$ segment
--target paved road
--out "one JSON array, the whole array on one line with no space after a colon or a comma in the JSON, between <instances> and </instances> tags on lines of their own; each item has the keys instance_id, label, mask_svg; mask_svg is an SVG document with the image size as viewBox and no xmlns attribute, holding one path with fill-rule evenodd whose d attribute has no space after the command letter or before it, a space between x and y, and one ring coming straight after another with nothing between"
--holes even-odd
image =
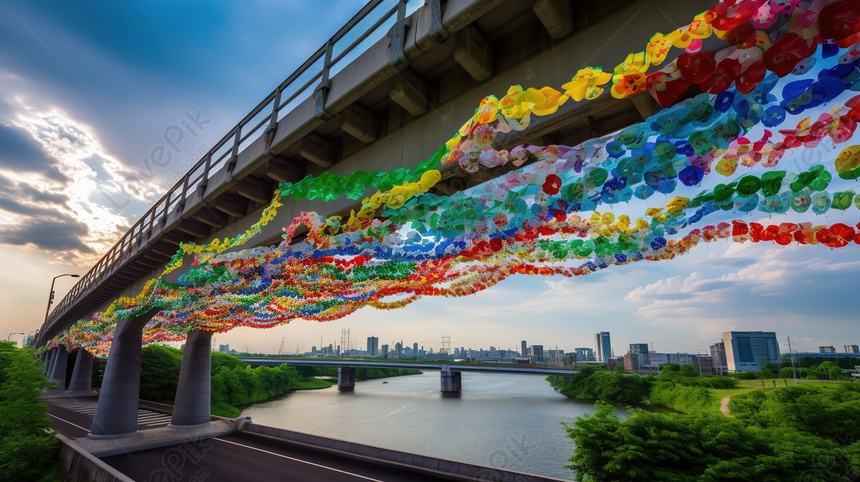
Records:
<instances>
[{"instance_id":1,"label":"paved road","mask_svg":"<svg viewBox=\"0 0 860 482\"><path fill-rule=\"evenodd\" d=\"M198 442L190 442L177 446L154 449L128 454L105 457L104 461L135 480L156 482L175 481L277 481L281 480L314 482L319 481L414 481L437 480L414 473L365 464L344 458L297 449L280 443L263 440L244 434L232 434Z\"/></svg>"},{"instance_id":2,"label":"paved road","mask_svg":"<svg viewBox=\"0 0 860 482\"><path fill-rule=\"evenodd\" d=\"M294 447L275 440L268 440L246 434L236 433L207 440L106 457L101 459L136 481L166 482L245 481L349 481L373 480L384 481L428 481L437 479L406 471L362 463L358 461ZM85 437L89 432L96 401L95 397L84 399L59 399L47 400L49 407L47 412L53 421L53 428L68 438ZM141 408L138 419L140 430L165 426L170 422L170 416Z\"/></svg>"}]
</instances>

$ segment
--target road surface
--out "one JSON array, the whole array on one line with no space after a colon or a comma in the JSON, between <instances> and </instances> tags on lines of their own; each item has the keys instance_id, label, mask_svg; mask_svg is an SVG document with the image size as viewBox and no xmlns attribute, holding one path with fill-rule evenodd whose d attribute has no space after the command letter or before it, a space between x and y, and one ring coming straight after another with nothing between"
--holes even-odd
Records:
<instances>
[{"instance_id":1,"label":"road surface","mask_svg":"<svg viewBox=\"0 0 860 482\"><path fill-rule=\"evenodd\" d=\"M368 464L347 458L294 447L282 442L239 433L235 433L202 441L191 441L183 444L106 457L102 460L134 480L155 482L252 481L414 481L426 481L438 479L400 469ZM49 406L47 413L53 422L53 428L70 439L86 436L89 432L97 399L90 397L79 399L56 399L46 400ZM166 426L170 421L169 415L141 408L138 419L138 429L142 430Z\"/></svg>"}]
</instances>

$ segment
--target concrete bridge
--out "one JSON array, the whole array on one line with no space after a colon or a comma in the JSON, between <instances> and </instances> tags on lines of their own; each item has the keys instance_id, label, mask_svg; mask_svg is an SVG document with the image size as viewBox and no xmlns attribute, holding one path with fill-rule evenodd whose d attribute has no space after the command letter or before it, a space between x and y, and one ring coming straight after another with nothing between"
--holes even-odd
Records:
<instances>
[{"instance_id":1,"label":"concrete bridge","mask_svg":"<svg viewBox=\"0 0 860 482\"><path fill-rule=\"evenodd\" d=\"M386 170L415 165L431 156L458 128L487 94L503 94L511 84L561 86L581 67L596 65L612 68L632 52L641 50L655 31L667 32L679 27L713 4L713 0L409 0L373 0L231 129L116 243L55 307L40 330L36 341L40 346L75 323L105 309L112 299L139 293L144 283L157 275L182 242L205 242L238 234L259 217L279 182L296 182L308 174L330 173L345 175L357 170ZM522 143L571 145L624 128L659 111L658 106L647 94L618 100L606 94L597 100L565 103L553 116L533 118L529 129L498 138L500 149ZM117 323L90 439L134 437L139 389L141 333L154 312ZM173 419L173 427L200 427L209 423L210 332L193 331L186 342ZM344 198L331 202L285 199L277 217L244 248L279 243L282 228L303 210L327 215L347 213L358 204ZM86 391L91 385L92 357L83 351L77 358L69 386L65 385L68 352L61 346L48 354L50 378L71 391ZM433 192L447 195L507 173L508 166L471 174L448 169ZM460 369L449 368L451 380L459 378ZM167 281L173 281L184 271L176 270Z\"/></svg>"},{"instance_id":2,"label":"concrete bridge","mask_svg":"<svg viewBox=\"0 0 860 482\"><path fill-rule=\"evenodd\" d=\"M485 365L466 365L422 362L418 363L404 362L357 360L296 359L242 358L243 362L250 365L276 366L283 364L298 366L329 366L338 368L338 388L342 391L353 391L355 386L355 368L387 368L429 370L439 370L441 375L440 392L445 393L460 393L462 385L461 378L461 372L482 372L550 375L567 379L580 372L576 370L542 367L489 366Z\"/></svg>"}]
</instances>

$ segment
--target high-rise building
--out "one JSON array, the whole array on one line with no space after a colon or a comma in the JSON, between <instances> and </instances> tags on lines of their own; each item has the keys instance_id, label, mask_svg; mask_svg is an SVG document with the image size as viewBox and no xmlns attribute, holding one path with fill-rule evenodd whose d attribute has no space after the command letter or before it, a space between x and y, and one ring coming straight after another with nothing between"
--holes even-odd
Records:
<instances>
[{"instance_id":1,"label":"high-rise building","mask_svg":"<svg viewBox=\"0 0 860 482\"><path fill-rule=\"evenodd\" d=\"M595 334L597 361L606 362L612 357L610 338L610 333L605 331Z\"/></svg>"},{"instance_id":2,"label":"high-rise building","mask_svg":"<svg viewBox=\"0 0 860 482\"><path fill-rule=\"evenodd\" d=\"M713 361L714 372L718 375L724 375L728 370L728 366L727 362L725 344L723 341L719 341L710 346L710 354Z\"/></svg>"},{"instance_id":3,"label":"high-rise building","mask_svg":"<svg viewBox=\"0 0 860 482\"><path fill-rule=\"evenodd\" d=\"M381 347L381 354L383 358L387 358L388 356L389 349L389 345L387 344L383 344Z\"/></svg>"},{"instance_id":4,"label":"high-rise building","mask_svg":"<svg viewBox=\"0 0 860 482\"><path fill-rule=\"evenodd\" d=\"M723 332L723 340L725 347L728 370L729 372L752 371L760 371L762 363L780 363L780 357L779 346L775 332L749 331Z\"/></svg>"},{"instance_id":5,"label":"high-rise building","mask_svg":"<svg viewBox=\"0 0 860 482\"><path fill-rule=\"evenodd\" d=\"M860 354L860 346L854 344L852 345L844 345L844 349L846 353L851 353Z\"/></svg>"},{"instance_id":6,"label":"high-rise building","mask_svg":"<svg viewBox=\"0 0 860 482\"><path fill-rule=\"evenodd\" d=\"M699 371L702 376L712 376L717 374L714 364L714 360L713 357L706 355L694 355L692 363L698 367Z\"/></svg>"},{"instance_id":7,"label":"high-rise building","mask_svg":"<svg viewBox=\"0 0 860 482\"><path fill-rule=\"evenodd\" d=\"M419 353L418 347L418 343L416 342L417 343L413 343L413 357L418 357Z\"/></svg>"},{"instance_id":8,"label":"high-rise building","mask_svg":"<svg viewBox=\"0 0 860 482\"><path fill-rule=\"evenodd\" d=\"M521 343L521 356L526 357L528 354L528 346L526 340L522 340Z\"/></svg>"},{"instance_id":9,"label":"high-rise building","mask_svg":"<svg viewBox=\"0 0 860 482\"><path fill-rule=\"evenodd\" d=\"M368 356L379 356L378 345L378 337L372 336L367 338L367 352Z\"/></svg>"},{"instance_id":10,"label":"high-rise building","mask_svg":"<svg viewBox=\"0 0 860 482\"><path fill-rule=\"evenodd\" d=\"M638 343L634 344L629 344L629 353L633 355L646 354L649 352L649 347L647 343Z\"/></svg>"},{"instance_id":11,"label":"high-rise building","mask_svg":"<svg viewBox=\"0 0 860 482\"><path fill-rule=\"evenodd\" d=\"M395 356L400 359L403 355L403 344L402 342L399 342L395 343Z\"/></svg>"},{"instance_id":12,"label":"high-rise building","mask_svg":"<svg viewBox=\"0 0 860 482\"><path fill-rule=\"evenodd\" d=\"M831 345L832 346L819 346L819 353L836 353L836 351L835 347Z\"/></svg>"},{"instance_id":13,"label":"high-rise building","mask_svg":"<svg viewBox=\"0 0 860 482\"><path fill-rule=\"evenodd\" d=\"M532 362L537 363L544 363L544 351L542 345L531 345L529 353L529 358L530 356Z\"/></svg>"},{"instance_id":14,"label":"high-rise building","mask_svg":"<svg viewBox=\"0 0 860 482\"><path fill-rule=\"evenodd\" d=\"M592 348L582 347L580 348L575 348L576 353L578 362L583 362L596 361L595 354L594 350Z\"/></svg>"}]
</instances>

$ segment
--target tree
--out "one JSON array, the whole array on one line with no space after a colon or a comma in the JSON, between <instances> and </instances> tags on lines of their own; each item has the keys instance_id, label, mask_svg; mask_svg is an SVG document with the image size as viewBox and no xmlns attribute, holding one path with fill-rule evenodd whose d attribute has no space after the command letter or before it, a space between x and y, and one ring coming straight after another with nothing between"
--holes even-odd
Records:
<instances>
[{"instance_id":1,"label":"tree","mask_svg":"<svg viewBox=\"0 0 860 482\"><path fill-rule=\"evenodd\" d=\"M578 481L624 480L634 481L669 480L675 481L722 480L800 480L844 480L848 477L859 475L860 448L857 443L841 448L831 440L786 427L764 428L747 426L740 420L719 415L701 413L693 415L659 414L632 409L628 420L621 421L608 405L597 403L595 415L578 417L572 426L564 425L577 447L568 467L574 470Z\"/></svg>"},{"instance_id":2,"label":"tree","mask_svg":"<svg viewBox=\"0 0 860 482\"><path fill-rule=\"evenodd\" d=\"M681 376L686 377L696 377L700 376L700 371L698 366L693 364L684 364L680 369Z\"/></svg>"},{"instance_id":3,"label":"tree","mask_svg":"<svg viewBox=\"0 0 860 482\"><path fill-rule=\"evenodd\" d=\"M759 373L759 378L777 378L779 375L779 365L775 363L761 363L761 369Z\"/></svg>"},{"instance_id":4,"label":"tree","mask_svg":"<svg viewBox=\"0 0 860 482\"><path fill-rule=\"evenodd\" d=\"M182 351L165 345L152 344L143 348L141 352L141 369L140 398L166 404L174 404L181 363Z\"/></svg>"},{"instance_id":5,"label":"tree","mask_svg":"<svg viewBox=\"0 0 860 482\"><path fill-rule=\"evenodd\" d=\"M48 379L42 374L43 364L37 361L31 348L16 348L14 343L0 342L0 441L0 467L4 475L13 475L15 480L44 480L59 479L59 469L56 461L60 443L51 429L51 420L44 414L47 406L40 402L41 390L49 386Z\"/></svg>"}]
</instances>

